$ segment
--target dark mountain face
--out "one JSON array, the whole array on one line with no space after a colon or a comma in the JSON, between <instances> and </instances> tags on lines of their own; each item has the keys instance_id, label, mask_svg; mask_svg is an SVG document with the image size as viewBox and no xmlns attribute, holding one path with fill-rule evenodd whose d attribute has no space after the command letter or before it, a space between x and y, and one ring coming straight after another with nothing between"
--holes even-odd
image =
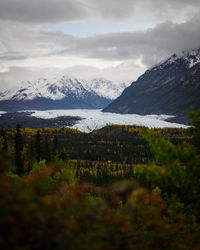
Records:
<instances>
[{"instance_id":1,"label":"dark mountain face","mask_svg":"<svg viewBox=\"0 0 200 250\"><path fill-rule=\"evenodd\" d=\"M126 88L122 94L102 111L108 112L125 113L148 114L171 114L179 117L179 122L182 116L185 122L186 113L189 109L191 105L195 106L196 108L200 108L200 60L199 62L200 54L200 49L181 56L174 55L164 62L146 71L143 75L139 77L137 81L132 83L130 87Z\"/></svg>"},{"instance_id":2,"label":"dark mountain face","mask_svg":"<svg viewBox=\"0 0 200 250\"><path fill-rule=\"evenodd\" d=\"M38 110L59 109L99 109L103 108L111 102L111 100L106 98L101 97L96 95L88 95L83 98L79 98L79 99L72 97L74 96L70 97L69 96L60 100L54 100L41 97L42 98L36 98L32 100L6 100L0 101L0 110L8 111L27 110Z\"/></svg>"}]
</instances>

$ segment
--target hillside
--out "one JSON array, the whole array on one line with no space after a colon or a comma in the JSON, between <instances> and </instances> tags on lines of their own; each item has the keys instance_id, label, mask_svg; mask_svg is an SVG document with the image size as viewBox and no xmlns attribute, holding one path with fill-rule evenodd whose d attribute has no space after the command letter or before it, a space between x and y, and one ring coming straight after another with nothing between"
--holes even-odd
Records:
<instances>
[{"instance_id":1,"label":"hillside","mask_svg":"<svg viewBox=\"0 0 200 250\"><path fill-rule=\"evenodd\" d=\"M196 108L200 108L200 49L189 52L184 52L180 55L173 55L165 61L148 70L127 88L124 91L120 96L103 110L105 112L125 113L148 114L168 114L177 116L176 121L181 122L186 122L186 113L189 109L191 105L195 106Z\"/></svg>"}]
</instances>

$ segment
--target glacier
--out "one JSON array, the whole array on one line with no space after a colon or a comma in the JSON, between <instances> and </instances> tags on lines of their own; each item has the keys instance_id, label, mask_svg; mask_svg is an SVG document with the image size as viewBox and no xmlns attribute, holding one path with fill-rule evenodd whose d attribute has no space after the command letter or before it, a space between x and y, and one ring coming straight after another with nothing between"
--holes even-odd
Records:
<instances>
[{"instance_id":1,"label":"glacier","mask_svg":"<svg viewBox=\"0 0 200 250\"><path fill-rule=\"evenodd\" d=\"M82 118L82 120L78 121L72 128L76 129L83 132L90 132L94 130L99 129L108 125L129 125L144 126L150 128L163 128L167 127L178 128L187 128L188 126L182 124L172 123L164 120L168 118L173 117L168 115L148 115L126 114L122 114L103 112L99 109L92 110L88 109L69 109L67 110L47 110L43 111L35 110L31 110L32 114L30 115L36 117L46 119L55 118L61 116L77 116Z\"/></svg>"},{"instance_id":2,"label":"glacier","mask_svg":"<svg viewBox=\"0 0 200 250\"><path fill-rule=\"evenodd\" d=\"M0 117L1 115L7 113L4 111L0 111Z\"/></svg>"}]
</instances>

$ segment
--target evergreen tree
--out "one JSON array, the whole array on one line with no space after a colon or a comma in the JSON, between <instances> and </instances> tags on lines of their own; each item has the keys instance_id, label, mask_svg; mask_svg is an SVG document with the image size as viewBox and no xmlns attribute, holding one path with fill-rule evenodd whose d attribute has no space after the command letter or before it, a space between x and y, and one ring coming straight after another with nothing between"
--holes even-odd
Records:
<instances>
[{"instance_id":1,"label":"evergreen tree","mask_svg":"<svg viewBox=\"0 0 200 250\"><path fill-rule=\"evenodd\" d=\"M52 151L54 152L52 152L54 156L55 156L59 148L58 137L55 135L53 139L53 150Z\"/></svg>"},{"instance_id":2,"label":"evergreen tree","mask_svg":"<svg viewBox=\"0 0 200 250\"><path fill-rule=\"evenodd\" d=\"M47 163L49 163L51 160L51 151L48 139L47 135L45 138L44 147L44 157Z\"/></svg>"},{"instance_id":3,"label":"evergreen tree","mask_svg":"<svg viewBox=\"0 0 200 250\"><path fill-rule=\"evenodd\" d=\"M4 129L1 129L1 131L0 135L2 136L3 140L3 149L1 150L6 151L8 147L7 138L6 134Z\"/></svg>"},{"instance_id":4,"label":"evergreen tree","mask_svg":"<svg viewBox=\"0 0 200 250\"><path fill-rule=\"evenodd\" d=\"M66 149L63 149L60 153L59 157L60 159L65 161L68 160L69 160L69 156L66 151Z\"/></svg>"},{"instance_id":5,"label":"evergreen tree","mask_svg":"<svg viewBox=\"0 0 200 250\"><path fill-rule=\"evenodd\" d=\"M42 148L41 135L39 130L38 129L36 136L35 142L35 146L36 160L39 162L41 160L42 156Z\"/></svg>"},{"instance_id":6,"label":"evergreen tree","mask_svg":"<svg viewBox=\"0 0 200 250\"><path fill-rule=\"evenodd\" d=\"M195 108L191 107L191 112L187 114L189 115L188 116L193 120L189 124L193 126L190 128L190 132L191 131L193 136L193 140L195 145L199 150L200 152L200 111L196 110Z\"/></svg>"},{"instance_id":7,"label":"evergreen tree","mask_svg":"<svg viewBox=\"0 0 200 250\"><path fill-rule=\"evenodd\" d=\"M21 127L18 123L16 128L15 143L15 162L17 170L17 173L20 175L24 173L24 167L23 150L23 140L21 132Z\"/></svg>"},{"instance_id":8,"label":"evergreen tree","mask_svg":"<svg viewBox=\"0 0 200 250\"><path fill-rule=\"evenodd\" d=\"M2 136L0 136L0 153L4 152L3 151L3 147L4 141Z\"/></svg>"},{"instance_id":9,"label":"evergreen tree","mask_svg":"<svg viewBox=\"0 0 200 250\"><path fill-rule=\"evenodd\" d=\"M35 155L33 142L32 137L31 138L28 148L28 172L30 172L31 171L34 160Z\"/></svg>"}]
</instances>

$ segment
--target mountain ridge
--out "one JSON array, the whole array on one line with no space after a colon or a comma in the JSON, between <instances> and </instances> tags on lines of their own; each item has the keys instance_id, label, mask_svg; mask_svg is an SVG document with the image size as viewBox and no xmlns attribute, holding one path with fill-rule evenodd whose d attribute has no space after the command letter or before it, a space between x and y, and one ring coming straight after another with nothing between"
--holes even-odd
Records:
<instances>
[{"instance_id":1,"label":"mountain ridge","mask_svg":"<svg viewBox=\"0 0 200 250\"><path fill-rule=\"evenodd\" d=\"M18 89L12 91L8 91L0 93L0 104L2 109L9 110L20 110L26 107L29 109L47 109L51 108L55 109L62 108L103 108L107 105L114 99L121 94L122 91L127 85L124 83L115 84L111 81L107 80L103 78L95 78L91 80L80 80L77 78L73 79L65 76L60 77L51 81L46 78L40 78L36 81L32 82L28 81L23 81L21 85Z\"/></svg>"},{"instance_id":2,"label":"mountain ridge","mask_svg":"<svg viewBox=\"0 0 200 250\"><path fill-rule=\"evenodd\" d=\"M148 70L127 88L123 91L121 95L104 109L103 112L126 113L133 113L145 115L148 114L167 114L182 117L186 122L186 114L192 104L194 106L199 109L200 107L200 49L189 52L183 52L182 55L173 55L163 62L160 63Z\"/></svg>"}]
</instances>

